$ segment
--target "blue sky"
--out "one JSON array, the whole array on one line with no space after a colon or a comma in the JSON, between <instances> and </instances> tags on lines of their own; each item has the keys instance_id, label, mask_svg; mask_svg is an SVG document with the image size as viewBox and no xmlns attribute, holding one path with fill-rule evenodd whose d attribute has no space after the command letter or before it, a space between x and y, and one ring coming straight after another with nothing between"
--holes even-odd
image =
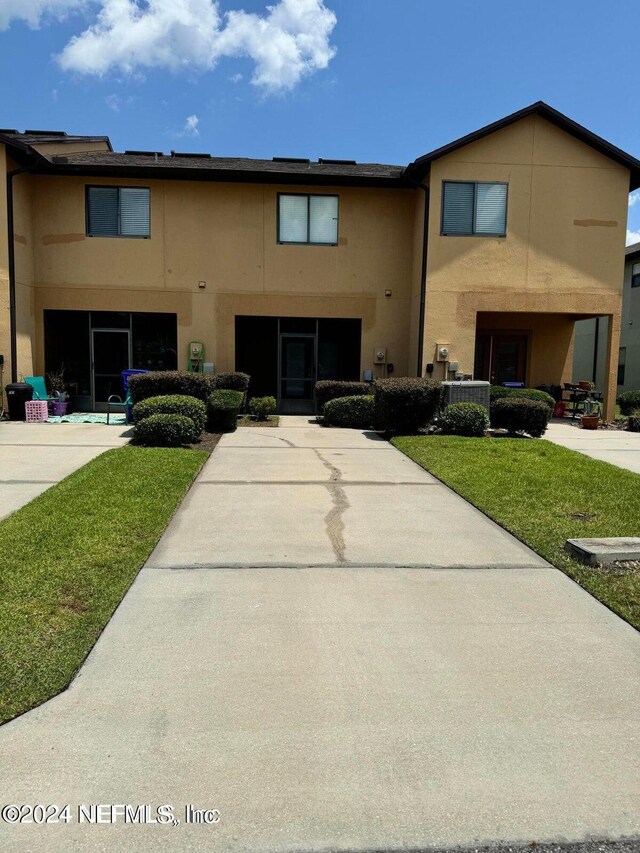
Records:
<instances>
[{"instance_id":1,"label":"blue sky","mask_svg":"<svg viewBox=\"0 0 640 853\"><path fill-rule=\"evenodd\" d=\"M637 0L618 0L605 6L594 0L486 0L459 0L445 4L425 0L271 0L271 8L256 0L33 0L0 0L0 71L3 82L1 126L21 128L45 128L110 135L115 149L206 151L217 155L334 157L403 164L436 147L541 98L633 155L640 156L640 113L637 94L638 52L631 28L637 16ZM640 240L640 198L631 197L628 242Z\"/></svg>"}]
</instances>

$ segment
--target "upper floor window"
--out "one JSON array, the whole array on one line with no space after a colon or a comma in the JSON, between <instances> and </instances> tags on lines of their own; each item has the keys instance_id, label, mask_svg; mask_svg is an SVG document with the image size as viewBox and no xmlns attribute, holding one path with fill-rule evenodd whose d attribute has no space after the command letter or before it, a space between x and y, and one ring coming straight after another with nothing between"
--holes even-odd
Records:
<instances>
[{"instance_id":1,"label":"upper floor window","mask_svg":"<svg viewBox=\"0 0 640 853\"><path fill-rule=\"evenodd\" d=\"M327 245L338 245L338 196L329 195L278 194L278 243L289 243Z\"/></svg>"},{"instance_id":2,"label":"upper floor window","mask_svg":"<svg viewBox=\"0 0 640 853\"><path fill-rule=\"evenodd\" d=\"M634 263L632 266L631 287L640 287L640 263Z\"/></svg>"},{"instance_id":3,"label":"upper floor window","mask_svg":"<svg viewBox=\"0 0 640 853\"><path fill-rule=\"evenodd\" d=\"M507 184L500 182L481 182L443 181L442 217L441 230L442 235L506 236Z\"/></svg>"},{"instance_id":4,"label":"upper floor window","mask_svg":"<svg viewBox=\"0 0 640 853\"><path fill-rule=\"evenodd\" d=\"M88 186L87 191L87 235L92 236L131 237L148 238L150 234L150 192L149 188L126 187Z\"/></svg>"}]
</instances>

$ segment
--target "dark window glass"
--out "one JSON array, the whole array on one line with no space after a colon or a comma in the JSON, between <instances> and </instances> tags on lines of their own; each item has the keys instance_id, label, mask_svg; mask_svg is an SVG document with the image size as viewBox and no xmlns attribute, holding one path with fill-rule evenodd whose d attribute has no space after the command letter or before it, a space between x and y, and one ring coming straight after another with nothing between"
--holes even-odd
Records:
<instances>
[{"instance_id":1,"label":"dark window glass","mask_svg":"<svg viewBox=\"0 0 640 853\"><path fill-rule=\"evenodd\" d=\"M640 262L632 265L632 270L631 287L640 287Z\"/></svg>"},{"instance_id":2,"label":"dark window glass","mask_svg":"<svg viewBox=\"0 0 640 853\"><path fill-rule=\"evenodd\" d=\"M172 313L145 313L132 313L132 368L152 370L177 370L177 315Z\"/></svg>"}]
</instances>

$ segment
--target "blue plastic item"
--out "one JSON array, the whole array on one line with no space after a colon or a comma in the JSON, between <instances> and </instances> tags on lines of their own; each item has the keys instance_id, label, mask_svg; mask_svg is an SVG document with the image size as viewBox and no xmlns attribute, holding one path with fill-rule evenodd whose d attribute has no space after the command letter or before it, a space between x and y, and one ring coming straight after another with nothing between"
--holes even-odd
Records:
<instances>
[{"instance_id":1,"label":"blue plastic item","mask_svg":"<svg viewBox=\"0 0 640 853\"><path fill-rule=\"evenodd\" d=\"M33 399L50 402L53 399L47 393L47 391L44 377L38 376L29 376L24 378L24 382L25 382L33 387Z\"/></svg>"},{"instance_id":2,"label":"blue plastic item","mask_svg":"<svg viewBox=\"0 0 640 853\"><path fill-rule=\"evenodd\" d=\"M138 374L145 374L151 371L144 369L129 369L122 371L123 382L124 386L125 398L124 402L126 413L127 423L132 422L132 410L133 406L129 391L128 381L131 376Z\"/></svg>"}]
</instances>

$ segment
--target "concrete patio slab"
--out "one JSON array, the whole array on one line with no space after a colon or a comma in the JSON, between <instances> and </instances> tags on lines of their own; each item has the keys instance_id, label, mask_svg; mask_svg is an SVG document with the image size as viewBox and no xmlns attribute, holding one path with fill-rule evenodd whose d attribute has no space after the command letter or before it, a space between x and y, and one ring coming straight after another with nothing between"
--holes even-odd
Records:
<instances>
[{"instance_id":1,"label":"concrete patio slab","mask_svg":"<svg viewBox=\"0 0 640 853\"><path fill-rule=\"evenodd\" d=\"M28 424L21 422L0 422L0 519L17 510L53 485L108 449L126 444L129 436L127 427L97 424Z\"/></svg>"},{"instance_id":2,"label":"concrete patio slab","mask_svg":"<svg viewBox=\"0 0 640 853\"><path fill-rule=\"evenodd\" d=\"M223 436L219 446L252 447L278 447L282 449L287 447L346 448L369 450L374 449L388 449L389 445L378 433L347 429L331 429L312 425L306 428L243 428L234 433Z\"/></svg>"},{"instance_id":3,"label":"concrete patio slab","mask_svg":"<svg viewBox=\"0 0 640 853\"><path fill-rule=\"evenodd\" d=\"M633 433L623 430L583 430L579 427L566 421L553 421L548 428L544 438L556 444L582 453L595 459L601 460L636 473L640 473L640 433Z\"/></svg>"},{"instance_id":4,"label":"concrete patio slab","mask_svg":"<svg viewBox=\"0 0 640 853\"><path fill-rule=\"evenodd\" d=\"M640 717L640 683L630 676L640 665L637 633L554 570L427 571L354 568L350 569L143 571L68 692L0 730L4 780L14 801L78 802L173 803L181 820L184 804L221 809L218 826L4 826L3 851L117 850L295 851L416 849L500 839L512 841L638 835L640 770L634 745Z\"/></svg>"}]
</instances>

